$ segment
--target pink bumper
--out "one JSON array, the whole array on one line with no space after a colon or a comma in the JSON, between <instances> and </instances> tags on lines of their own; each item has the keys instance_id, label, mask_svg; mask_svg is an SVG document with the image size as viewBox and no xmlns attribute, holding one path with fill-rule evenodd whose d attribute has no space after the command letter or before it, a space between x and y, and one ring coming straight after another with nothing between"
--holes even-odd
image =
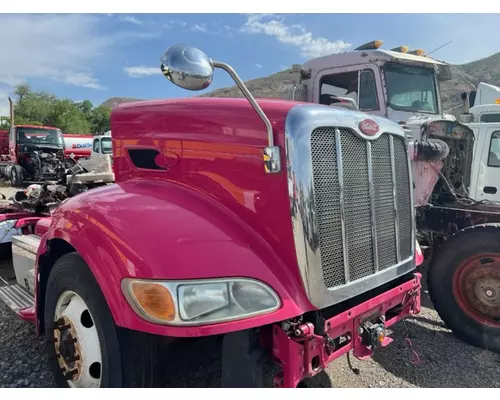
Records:
<instances>
[{"instance_id":1,"label":"pink bumper","mask_svg":"<svg viewBox=\"0 0 500 400\"><path fill-rule=\"evenodd\" d=\"M275 387L296 387L301 380L315 375L325 368L331 362L351 350L356 358L363 359L370 357L373 353L373 348L362 343L363 338L359 335L359 329L367 320L371 320L375 317L385 318L385 324L386 328L401 320L408 315L419 314L421 305L420 295L421 283L421 274L416 273L414 279L354 307L325 321L324 336L316 333L312 324L304 324L298 328L303 334L298 337L290 337L281 328L279 324L273 325L273 333L272 354L282 366L282 372L275 377ZM333 341L341 337L347 339L338 345L332 345ZM386 337L380 346L384 347L393 340Z\"/></svg>"}]
</instances>

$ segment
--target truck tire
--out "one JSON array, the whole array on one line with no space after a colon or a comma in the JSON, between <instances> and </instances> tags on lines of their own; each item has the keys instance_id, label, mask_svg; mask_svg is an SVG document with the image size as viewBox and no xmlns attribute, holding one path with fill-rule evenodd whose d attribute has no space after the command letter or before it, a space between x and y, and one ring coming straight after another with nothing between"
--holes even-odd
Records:
<instances>
[{"instance_id":1,"label":"truck tire","mask_svg":"<svg viewBox=\"0 0 500 400\"><path fill-rule=\"evenodd\" d=\"M477 227L465 230L451 237L440 246L434 254L431 260L428 271L428 287L431 300L440 317L458 338L474 346L495 352L500 354L500 229L492 227Z\"/></svg>"},{"instance_id":2,"label":"truck tire","mask_svg":"<svg viewBox=\"0 0 500 400\"><path fill-rule=\"evenodd\" d=\"M20 168L19 168L15 165L13 165L10 172L10 176L11 186L14 187L20 187L22 182L22 178Z\"/></svg>"},{"instance_id":3,"label":"truck tire","mask_svg":"<svg viewBox=\"0 0 500 400\"><path fill-rule=\"evenodd\" d=\"M46 288L44 322L46 348L51 368L58 387L161 387L162 381L161 354L163 338L148 334L124 329L116 326L106 301L92 273L80 255L76 253L69 253L58 259L50 272Z\"/></svg>"}]
</instances>

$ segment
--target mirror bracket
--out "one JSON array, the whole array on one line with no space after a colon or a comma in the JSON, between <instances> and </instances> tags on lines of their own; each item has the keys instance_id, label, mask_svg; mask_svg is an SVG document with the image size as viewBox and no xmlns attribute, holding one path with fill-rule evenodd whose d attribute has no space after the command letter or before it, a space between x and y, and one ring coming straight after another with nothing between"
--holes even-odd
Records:
<instances>
[{"instance_id":1,"label":"mirror bracket","mask_svg":"<svg viewBox=\"0 0 500 400\"><path fill-rule=\"evenodd\" d=\"M280 148L274 145L274 141L273 130L271 122L250 92L244 83L230 65L220 62L211 60L202 52L196 48L186 47L177 45L169 48L164 54L161 60L161 70L164 76L170 81L178 86L188 90L202 90L206 88L211 84L213 75L213 68L219 68L225 70L235 82L253 108L265 125L267 133L268 145L263 151L263 159L266 173L277 173L281 171L281 163Z\"/></svg>"},{"instance_id":2,"label":"mirror bracket","mask_svg":"<svg viewBox=\"0 0 500 400\"><path fill-rule=\"evenodd\" d=\"M277 173L281 171L281 165L280 148L274 145L274 140L272 124L244 83L231 66L222 62L212 61L213 67L222 69L228 73L235 82L246 98L264 123L266 127L268 138L268 145L263 152L263 156L266 173Z\"/></svg>"}]
</instances>

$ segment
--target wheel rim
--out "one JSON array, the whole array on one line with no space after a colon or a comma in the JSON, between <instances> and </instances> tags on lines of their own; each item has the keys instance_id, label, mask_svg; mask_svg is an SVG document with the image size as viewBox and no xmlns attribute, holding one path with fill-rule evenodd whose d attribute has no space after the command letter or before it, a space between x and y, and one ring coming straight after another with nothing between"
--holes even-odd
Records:
<instances>
[{"instance_id":1,"label":"wheel rim","mask_svg":"<svg viewBox=\"0 0 500 400\"><path fill-rule=\"evenodd\" d=\"M14 185L18 184L17 183L17 172L14 167L14 169L12 171L12 182L10 182Z\"/></svg>"},{"instance_id":2,"label":"wheel rim","mask_svg":"<svg viewBox=\"0 0 500 400\"><path fill-rule=\"evenodd\" d=\"M453 289L454 295L463 311L470 317L480 323L495 328L500 328L500 254L484 254L482 255L477 255L461 263L454 274L453 281Z\"/></svg>"},{"instance_id":3,"label":"wheel rim","mask_svg":"<svg viewBox=\"0 0 500 400\"><path fill-rule=\"evenodd\" d=\"M65 291L59 298L56 306L54 318L54 344L56 356L63 375L70 387L80 388L100 387L102 372L102 359L100 342L94 320L86 304L79 295L71 291Z\"/></svg>"}]
</instances>

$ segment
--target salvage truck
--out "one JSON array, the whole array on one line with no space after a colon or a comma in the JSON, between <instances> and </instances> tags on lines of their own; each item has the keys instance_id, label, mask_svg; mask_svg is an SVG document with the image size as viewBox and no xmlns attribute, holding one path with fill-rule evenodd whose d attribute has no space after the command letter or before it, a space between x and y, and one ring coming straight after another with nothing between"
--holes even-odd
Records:
<instances>
[{"instance_id":1,"label":"salvage truck","mask_svg":"<svg viewBox=\"0 0 500 400\"><path fill-rule=\"evenodd\" d=\"M500 229L500 202L497 158L500 158L499 142L500 89L482 82L470 95L462 94L464 113L459 120L442 109L439 82L452 79L451 66L427 56L421 48L411 51L405 45L390 50L382 48L383 41L375 40L348 52L316 58L301 65L294 65L291 70L291 83L285 86L283 98L350 108L355 108L372 115L382 116L403 125L408 140L415 190L414 203L416 207L418 238L429 262L428 285L431 299L440 316L455 335L470 344L500 353Z\"/></svg>"},{"instance_id":2,"label":"salvage truck","mask_svg":"<svg viewBox=\"0 0 500 400\"><path fill-rule=\"evenodd\" d=\"M464 110L458 121L442 120L427 121L422 128L422 141L447 148L447 156L440 161L442 168L439 179L434 186L428 203L417 209L417 227L423 243L429 247L428 254L431 260L429 267L429 294L442 319L463 340L476 346L500 353L500 180L499 176L500 160L500 88L480 82L477 90L469 94L463 92Z\"/></svg>"},{"instance_id":3,"label":"salvage truck","mask_svg":"<svg viewBox=\"0 0 500 400\"><path fill-rule=\"evenodd\" d=\"M262 387L266 360L272 360L277 367L272 379L276 387L296 387L306 378L316 375L335 359L350 353L363 360L392 341L385 330L406 317L420 313L421 274L415 269L422 261L415 235L412 176L409 153L403 127L384 118L341 108L285 100L255 99L233 69L225 63L214 61L197 49L173 45L162 56L161 69L168 81L188 90L203 90L211 84L215 67L228 71L247 99L198 98L151 101L124 104L112 109L111 121L115 183L69 197L46 217L17 219L18 234L12 237L13 276L0 290L0 295L22 319L33 322L44 339L57 385L64 387L162 386L162 366L176 361L168 356L168 343L180 337L222 336L222 386L227 387Z\"/></svg>"}]
</instances>

